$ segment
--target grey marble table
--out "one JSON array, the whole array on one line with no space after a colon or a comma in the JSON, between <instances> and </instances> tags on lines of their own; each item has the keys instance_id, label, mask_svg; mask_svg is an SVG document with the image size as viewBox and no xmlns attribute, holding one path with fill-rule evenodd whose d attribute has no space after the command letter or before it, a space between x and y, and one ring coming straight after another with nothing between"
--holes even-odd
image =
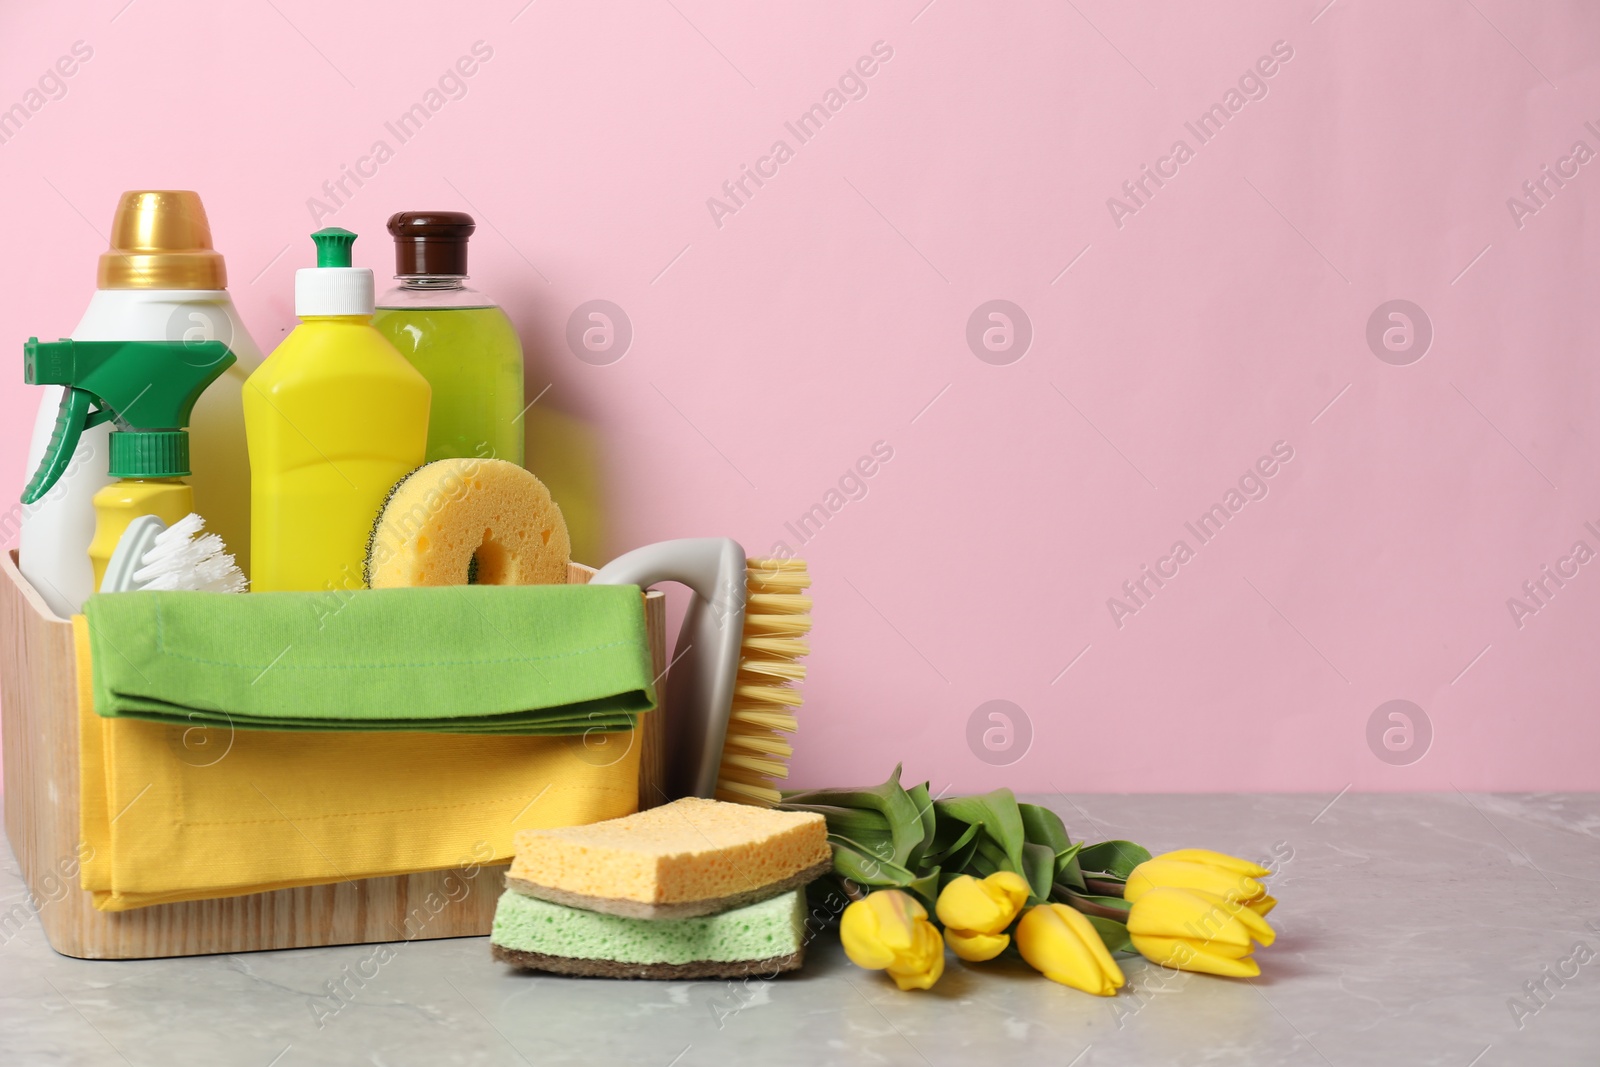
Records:
<instances>
[{"instance_id":1,"label":"grey marble table","mask_svg":"<svg viewBox=\"0 0 1600 1067\"><path fill-rule=\"evenodd\" d=\"M1255 858L1279 856L1277 944L1259 953L1264 975L1250 982L1165 973L1138 960L1124 963L1130 986L1115 1000L1097 999L1048 982L1017 961L952 967L932 993L900 993L882 977L852 968L831 935L817 943L803 972L771 982L626 982L519 975L490 960L486 939L406 943L381 967L371 966L372 945L157 961L87 962L56 955L31 917L0 948L0 1064L248 1065L371 1064L377 1067L572 1063L647 1065L863 1064L962 1065L1389 1064L1487 1067L1600 1063L1600 954L1600 881L1600 795L1350 795L1030 797L1057 808L1075 835L1136 838L1158 849L1200 844ZM7 850L0 913L27 899ZM329 982L351 991L330 1000Z\"/></svg>"}]
</instances>

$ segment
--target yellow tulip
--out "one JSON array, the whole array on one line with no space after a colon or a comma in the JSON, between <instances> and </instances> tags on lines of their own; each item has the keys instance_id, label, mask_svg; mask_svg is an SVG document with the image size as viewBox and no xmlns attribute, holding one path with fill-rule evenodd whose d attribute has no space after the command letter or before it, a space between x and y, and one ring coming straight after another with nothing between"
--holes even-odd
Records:
<instances>
[{"instance_id":1,"label":"yellow tulip","mask_svg":"<svg viewBox=\"0 0 1600 1067\"><path fill-rule=\"evenodd\" d=\"M1130 908L1127 926L1134 947L1149 960L1170 968L1234 977L1252 977L1261 973L1252 955L1252 940L1268 947L1276 937L1274 931L1252 907L1216 894L1188 888L1156 887L1143 892Z\"/></svg>"},{"instance_id":2,"label":"yellow tulip","mask_svg":"<svg viewBox=\"0 0 1600 1067\"><path fill-rule=\"evenodd\" d=\"M1050 903L1036 906L1028 910L1017 927L1016 936L1018 948L1024 959L1051 980L1095 995L1112 996L1125 982L1124 975L1093 926L1084 915L1064 904Z\"/></svg>"},{"instance_id":3,"label":"yellow tulip","mask_svg":"<svg viewBox=\"0 0 1600 1067\"><path fill-rule=\"evenodd\" d=\"M1027 881L1015 872L1000 871L979 880L969 875L960 875L947 884L937 900L936 913L945 930L945 941L960 959L976 962L992 959L1006 948L1011 939L1005 932L1027 901L1030 891Z\"/></svg>"},{"instance_id":4,"label":"yellow tulip","mask_svg":"<svg viewBox=\"0 0 1600 1067\"><path fill-rule=\"evenodd\" d=\"M1271 874L1267 868L1233 856L1201 849L1184 849L1163 854L1141 864L1129 874L1123 895L1130 905L1154 888L1191 889L1213 894L1246 906L1264 916L1275 906L1276 900L1267 895L1265 887L1257 880Z\"/></svg>"},{"instance_id":5,"label":"yellow tulip","mask_svg":"<svg viewBox=\"0 0 1600 1067\"><path fill-rule=\"evenodd\" d=\"M849 905L841 916L841 940L847 956L860 967L871 970L886 970L901 990L932 988L944 971L944 947L937 929L928 921L926 909L910 895L898 890L888 889L879 891Z\"/></svg>"},{"instance_id":6,"label":"yellow tulip","mask_svg":"<svg viewBox=\"0 0 1600 1067\"><path fill-rule=\"evenodd\" d=\"M1268 876L1271 872L1268 868L1247 860L1227 854L1205 849L1190 848L1170 851L1154 858L1199 863L1259 878Z\"/></svg>"}]
</instances>

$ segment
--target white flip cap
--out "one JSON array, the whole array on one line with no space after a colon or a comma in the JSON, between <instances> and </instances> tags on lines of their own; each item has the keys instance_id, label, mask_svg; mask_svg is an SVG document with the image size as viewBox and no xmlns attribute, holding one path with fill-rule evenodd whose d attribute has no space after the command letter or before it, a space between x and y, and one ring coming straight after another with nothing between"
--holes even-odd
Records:
<instances>
[{"instance_id":1,"label":"white flip cap","mask_svg":"<svg viewBox=\"0 0 1600 1067\"><path fill-rule=\"evenodd\" d=\"M370 315L374 312L375 294L374 271L369 268L341 267L312 267L297 269L295 281L295 314L301 318L316 316Z\"/></svg>"}]
</instances>

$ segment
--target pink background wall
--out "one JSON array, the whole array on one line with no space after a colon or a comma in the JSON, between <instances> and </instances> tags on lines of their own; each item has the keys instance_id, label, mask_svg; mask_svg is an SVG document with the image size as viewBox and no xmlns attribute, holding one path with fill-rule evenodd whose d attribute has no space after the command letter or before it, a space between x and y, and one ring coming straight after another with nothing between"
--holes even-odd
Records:
<instances>
[{"instance_id":1,"label":"pink background wall","mask_svg":"<svg viewBox=\"0 0 1600 1067\"><path fill-rule=\"evenodd\" d=\"M358 231L357 261L389 272L385 218L395 209L458 208L477 215L473 282L508 306L529 353L530 467L556 487L589 559L669 536L732 534L755 553L783 540L812 560L819 605L796 780L812 785L881 778L898 758L937 787L1097 790L1597 788L1600 564L1559 563L1579 540L1600 551L1593 326L1600 163L1564 163L1578 140L1600 152L1600 14L1590 4L1493 1L980 4L961 0L736 4L715 0L388 2L359 17L334 4L100 0L82 5L8 4L0 18L0 108L19 101L80 40L94 53L0 148L6 242L0 265L0 339L67 334L87 301L117 193L129 187L201 191L245 321L265 349L292 327L292 270L311 261L309 200L384 139L394 153L323 222ZM598 298L623 308L635 334L623 358L603 366L580 361L565 340L573 309ZM0 392L0 491L15 497L36 400L13 361ZM480 40L493 52L406 144L385 129ZM894 453L803 547L787 529L881 440ZM1280 463L1209 544L1185 529L1280 442ZM884 59L806 144L786 128L876 45ZM1423 309L1432 344L1368 345L1368 319L1396 298ZM784 139L793 155L734 212L713 214L706 201ZM1020 307L1009 350L968 346L968 318L995 298ZM1577 571L1539 611L1515 619L1507 603L1546 564ZM1145 565L1178 570L1135 614L1107 607ZM1536 214L1507 207L1544 165L1575 171ZM1177 171L1127 212L1107 207L1145 164ZM1204 144L1186 125L1243 84L1225 129ZM980 704L1012 702L1010 739ZM1183 539L1193 558L1161 564ZM1193 157L1163 164L1180 138Z\"/></svg>"}]
</instances>

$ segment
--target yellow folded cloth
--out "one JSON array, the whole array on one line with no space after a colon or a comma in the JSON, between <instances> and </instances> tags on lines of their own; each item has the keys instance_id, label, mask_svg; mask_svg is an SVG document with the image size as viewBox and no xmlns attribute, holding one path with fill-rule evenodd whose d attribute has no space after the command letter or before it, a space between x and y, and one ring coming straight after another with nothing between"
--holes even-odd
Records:
<instances>
[{"instance_id":1,"label":"yellow folded cloth","mask_svg":"<svg viewBox=\"0 0 1600 1067\"><path fill-rule=\"evenodd\" d=\"M118 911L156 904L450 868L469 860L490 864L510 861L516 831L590 823L635 812L640 750L634 732L592 738L368 732L290 732L178 726L95 715L87 620L74 616L80 744L80 819L86 854L80 880L99 910Z\"/></svg>"}]
</instances>

